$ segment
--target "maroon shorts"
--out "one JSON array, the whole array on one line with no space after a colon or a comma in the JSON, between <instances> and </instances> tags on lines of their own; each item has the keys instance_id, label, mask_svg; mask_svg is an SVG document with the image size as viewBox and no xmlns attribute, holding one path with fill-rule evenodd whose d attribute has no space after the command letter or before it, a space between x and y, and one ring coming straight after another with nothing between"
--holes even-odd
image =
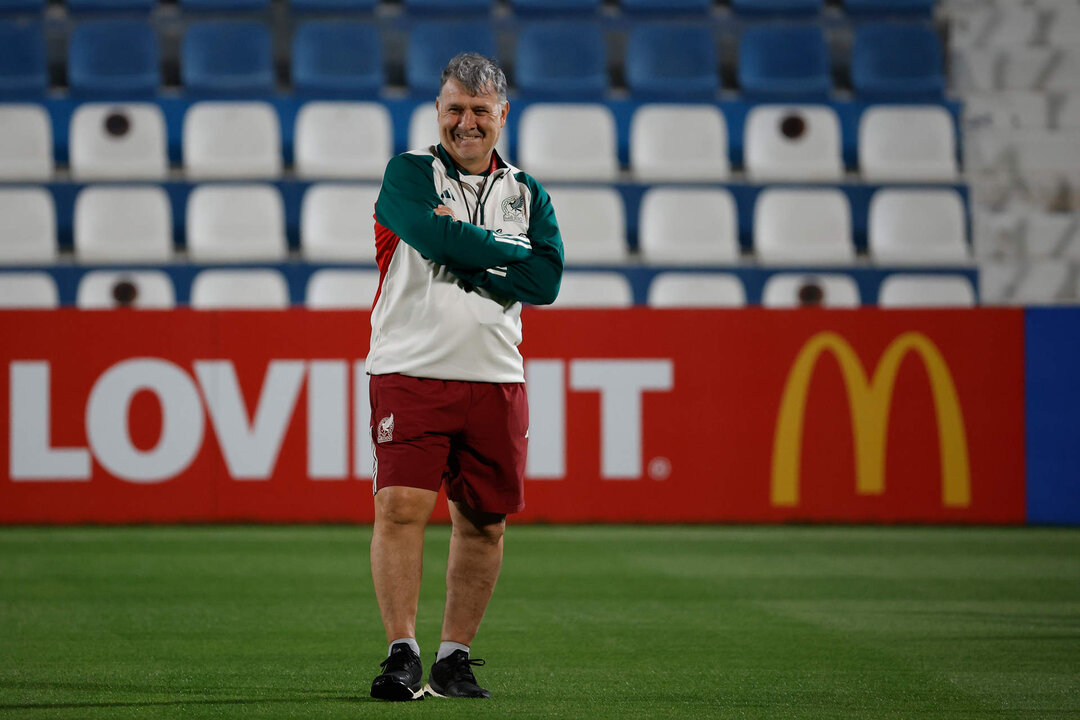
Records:
<instances>
[{"instance_id":1,"label":"maroon shorts","mask_svg":"<svg viewBox=\"0 0 1080 720\"><path fill-rule=\"evenodd\" d=\"M503 514L518 512L524 508L524 478L527 450L528 408L524 383L491 383L424 379L395 374L370 376L371 428L375 458L374 491L391 486L405 486L437 491L444 482L449 499L482 511Z\"/></svg>"}]
</instances>

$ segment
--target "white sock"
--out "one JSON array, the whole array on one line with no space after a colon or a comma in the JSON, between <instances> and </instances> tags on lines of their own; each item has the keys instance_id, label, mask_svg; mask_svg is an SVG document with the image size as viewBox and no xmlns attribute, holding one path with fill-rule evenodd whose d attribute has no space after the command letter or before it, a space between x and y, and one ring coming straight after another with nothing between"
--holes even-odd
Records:
<instances>
[{"instance_id":1,"label":"white sock","mask_svg":"<svg viewBox=\"0 0 1080 720\"><path fill-rule=\"evenodd\" d=\"M458 650L463 650L468 655L470 651L470 647L459 643L454 642L442 641L437 654L436 662L440 661L447 657Z\"/></svg>"},{"instance_id":2,"label":"white sock","mask_svg":"<svg viewBox=\"0 0 1080 720\"><path fill-rule=\"evenodd\" d=\"M403 643L408 645L419 657L420 653L420 648L415 638L410 637L400 638L395 640L390 643L390 651L395 644Z\"/></svg>"}]
</instances>

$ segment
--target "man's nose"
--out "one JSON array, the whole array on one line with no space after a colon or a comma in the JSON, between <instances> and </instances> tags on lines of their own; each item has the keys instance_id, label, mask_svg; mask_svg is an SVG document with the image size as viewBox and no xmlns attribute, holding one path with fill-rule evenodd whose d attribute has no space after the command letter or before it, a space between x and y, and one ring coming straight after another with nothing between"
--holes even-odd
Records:
<instances>
[{"instance_id":1,"label":"man's nose","mask_svg":"<svg viewBox=\"0 0 1080 720\"><path fill-rule=\"evenodd\" d=\"M475 114L470 110L465 110L460 114L458 125L461 127L471 127L475 124L476 118Z\"/></svg>"}]
</instances>

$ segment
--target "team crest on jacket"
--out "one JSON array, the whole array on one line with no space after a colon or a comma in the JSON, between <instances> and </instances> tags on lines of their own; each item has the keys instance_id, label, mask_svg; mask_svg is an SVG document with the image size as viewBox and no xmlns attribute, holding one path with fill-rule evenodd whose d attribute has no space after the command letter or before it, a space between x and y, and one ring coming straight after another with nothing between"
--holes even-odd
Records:
<instances>
[{"instance_id":1,"label":"team crest on jacket","mask_svg":"<svg viewBox=\"0 0 1080 720\"><path fill-rule=\"evenodd\" d=\"M525 219L524 215L525 201L523 195L513 195L503 200L501 204L503 215L503 220L508 221L519 221L523 222Z\"/></svg>"},{"instance_id":2,"label":"team crest on jacket","mask_svg":"<svg viewBox=\"0 0 1080 720\"><path fill-rule=\"evenodd\" d=\"M377 442L382 443L391 442L393 439L394 423L394 417L392 413L390 415L382 419L378 422L377 435Z\"/></svg>"}]
</instances>

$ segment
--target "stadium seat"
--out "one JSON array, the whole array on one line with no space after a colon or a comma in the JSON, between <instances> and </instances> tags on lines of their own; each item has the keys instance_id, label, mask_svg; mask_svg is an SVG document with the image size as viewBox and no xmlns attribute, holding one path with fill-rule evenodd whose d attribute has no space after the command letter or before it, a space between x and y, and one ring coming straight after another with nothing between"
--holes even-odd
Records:
<instances>
[{"instance_id":1,"label":"stadium seat","mask_svg":"<svg viewBox=\"0 0 1080 720\"><path fill-rule=\"evenodd\" d=\"M275 269L209 269L198 272L192 283L190 295L190 307L201 310L227 310L236 309L259 310L277 310L289 307L290 301L288 285L283 275Z\"/></svg>"},{"instance_id":2,"label":"stadium seat","mask_svg":"<svg viewBox=\"0 0 1080 720\"><path fill-rule=\"evenodd\" d=\"M430 98L436 97L440 91L441 72L451 58L462 52L476 52L486 57L496 57L496 39L491 23L486 20L470 21L420 22L414 26L409 34L405 60L405 76L407 88L413 93Z\"/></svg>"},{"instance_id":3,"label":"stadium seat","mask_svg":"<svg viewBox=\"0 0 1080 720\"><path fill-rule=\"evenodd\" d=\"M591 21L542 21L523 25L518 35L514 63L517 90L529 99L556 101L598 101L603 99L609 87L607 72L607 53L605 37L599 26Z\"/></svg>"},{"instance_id":4,"label":"stadium seat","mask_svg":"<svg viewBox=\"0 0 1080 720\"><path fill-rule=\"evenodd\" d=\"M557 213L565 251L565 260L568 265L597 264L620 264L625 262L628 256L625 211L621 195L612 187L548 186L548 190Z\"/></svg>"},{"instance_id":5,"label":"stadium seat","mask_svg":"<svg viewBox=\"0 0 1080 720\"><path fill-rule=\"evenodd\" d=\"M882 22L865 24L855 28L851 57L851 79L854 92L858 99L871 102L890 101L941 101L944 97L945 86L944 65L941 43L935 31L927 25L919 24Z\"/></svg>"},{"instance_id":6,"label":"stadium seat","mask_svg":"<svg viewBox=\"0 0 1080 720\"><path fill-rule=\"evenodd\" d=\"M186 13L207 12L224 12L255 11L266 10L269 6L271 0L179 0L180 9Z\"/></svg>"},{"instance_id":7,"label":"stadium seat","mask_svg":"<svg viewBox=\"0 0 1080 720\"><path fill-rule=\"evenodd\" d=\"M303 94L354 99L368 99L377 97L385 82L381 37L377 26L371 22L348 20L314 20L301 23L295 32L291 54L292 82L295 91Z\"/></svg>"},{"instance_id":8,"label":"stadium seat","mask_svg":"<svg viewBox=\"0 0 1080 720\"><path fill-rule=\"evenodd\" d=\"M633 306L633 291L627 278L621 272L589 271L571 271L564 272L558 297L552 305L542 306L558 309L587 308L626 308Z\"/></svg>"},{"instance_id":9,"label":"stadium seat","mask_svg":"<svg viewBox=\"0 0 1080 720\"><path fill-rule=\"evenodd\" d=\"M884 279L879 290L878 307L886 308L973 307L976 303L974 290L969 279L962 275L892 274Z\"/></svg>"},{"instance_id":10,"label":"stadium seat","mask_svg":"<svg viewBox=\"0 0 1080 720\"><path fill-rule=\"evenodd\" d=\"M769 188L760 192L755 203L753 221L754 248L759 261L769 264L848 264L854 262L855 254L852 236L852 222L850 205L846 195L837 188L807 189L785 189Z\"/></svg>"},{"instance_id":11,"label":"stadium seat","mask_svg":"<svg viewBox=\"0 0 1080 720\"><path fill-rule=\"evenodd\" d=\"M521 165L525 171L538 178L541 182L575 180L613 181L619 169L615 118L611 110L600 104L531 104L521 113L518 129L517 153Z\"/></svg>"},{"instance_id":12,"label":"stadium seat","mask_svg":"<svg viewBox=\"0 0 1080 720\"><path fill-rule=\"evenodd\" d=\"M719 61L715 33L708 25L683 23L643 23L632 27L627 42L625 69L626 84L635 100L689 101L698 100L709 101L715 99L720 89Z\"/></svg>"},{"instance_id":13,"label":"stadium seat","mask_svg":"<svg viewBox=\"0 0 1080 720\"><path fill-rule=\"evenodd\" d=\"M674 16L707 15L712 10L713 0L620 0L619 4L624 14L632 16L648 16L669 18Z\"/></svg>"},{"instance_id":14,"label":"stadium seat","mask_svg":"<svg viewBox=\"0 0 1080 720\"><path fill-rule=\"evenodd\" d=\"M955 130L951 114L942 106L872 106L865 111L860 120L858 138L858 154L860 170L863 180L870 182L897 182L912 181L945 182L955 181L958 175Z\"/></svg>"},{"instance_id":15,"label":"stadium seat","mask_svg":"<svg viewBox=\"0 0 1080 720\"><path fill-rule=\"evenodd\" d=\"M694 189L654 187L644 193L641 203L638 237L641 256L646 263L665 265L701 265L736 262L739 256L738 220L735 202L728 190L721 188Z\"/></svg>"},{"instance_id":16,"label":"stadium seat","mask_svg":"<svg viewBox=\"0 0 1080 720\"><path fill-rule=\"evenodd\" d=\"M335 12L350 13L373 12L379 4L379 0L289 0L289 8L295 12Z\"/></svg>"},{"instance_id":17,"label":"stadium seat","mask_svg":"<svg viewBox=\"0 0 1080 720\"><path fill-rule=\"evenodd\" d=\"M220 97L246 97L271 94L276 88L270 32L266 26L254 21L199 21L191 24L183 38L181 53L181 79L184 89L189 93Z\"/></svg>"},{"instance_id":18,"label":"stadium seat","mask_svg":"<svg viewBox=\"0 0 1080 720\"><path fill-rule=\"evenodd\" d=\"M647 303L650 307L664 308L731 308L746 306L746 296L744 287L737 275L725 273L700 273L665 272L655 275L648 288Z\"/></svg>"},{"instance_id":19,"label":"stadium seat","mask_svg":"<svg viewBox=\"0 0 1080 720\"><path fill-rule=\"evenodd\" d=\"M45 38L40 22L11 21L0 21L0 99L5 101L23 98L35 98L44 96L48 86L48 77Z\"/></svg>"},{"instance_id":20,"label":"stadium seat","mask_svg":"<svg viewBox=\"0 0 1080 720\"><path fill-rule=\"evenodd\" d=\"M46 6L46 0L0 0L0 13L16 15L19 14L37 14L42 12Z\"/></svg>"},{"instance_id":21,"label":"stadium seat","mask_svg":"<svg viewBox=\"0 0 1080 720\"><path fill-rule=\"evenodd\" d=\"M403 0L403 7L409 13L418 17L429 17L439 15L452 17L490 15L494 8L494 0Z\"/></svg>"},{"instance_id":22,"label":"stadium seat","mask_svg":"<svg viewBox=\"0 0 1080 720\"><path fill-rule=\"evenodd\" d=\"M434 101L426 101L416 106L410 115L408 130L408 150L424 149L440 142L437 111ZM507 126L503 128L495 149L504 160L510 161L510 134Z\"/></svg>"},{"instance_id":23,"label":"stadium seat","mask_svg":"<svg viewBox=\"0 0 1080 720\"><path fill-rule=\"evenodd\" d=\"M771 16L785 18L815 15L822 10L824 0L731 0L732 10L741 15L758 16Z\"/></svg>"},{"instance_id":24,"label":"stadium seat","mask_svg":"<svg viewBox=\"0 0 1080 720\"><path fill-rule=\"evenodd\" d=\"M294 161L297 175L302 178L357 178L380 179L393 152L393 129L390 115L385 106L379 103L341 101L337 102L310 102L302 106L296 118L294 134Z\"/></svg>"},{"instance_id":25,"label":"stadium seat","mask_svg":"<svg viewBox=\"0 0 1080 720\"><path fill-rule=\"evenodd\" d=\"M202 185L195 188L189 195L186 212L187 249L190 259L196 262L246 262L257 261L276 262L286 259L287 249L283 201L277 189L270 185L253 184L249 185Z\"/></svg>"},{"instance_id":26,"label":"stadium seat","mask_svg":"<svg viewBox=\"0 0 1080 720\"><path fill-rule=\"evenodd\" d=\"M0 265L31 264L51 264L57 259L57 227L55 207L52 195L42 187L2 187L0 194Z\"/></svg>"},{"instance_id":27,"label":"stadium seat","mask_svg":"<svg viewBox=\"0 0 1080 720\"><path fill-rule=\"evenodd\" d=\"M784 180L815 181L838 181L844 174L840 123L836 111L826 106L759 105L751 109L746 118L744 133L744 164L748 178L753 182L766 182Z\"/></svg>"},{"instance_id":28,"label":"stadium seat","mask_svg":"<svg viewBox=\"0 0 1080 720\"><path fill-rule=\"evenodd\" d=\"M912 15L930 17L938 0L843 0L842 5L845 12L853 18L858 18L878 16Z\"/></svg>"},{"instance_id":29,"label":"stadium seat","mask_svg":"<svg viewBox=\"0 0 1080 720\"><path fill-rule=\"evenodd\" d=\"M376 270L334 269L320 269L311 274L306 287L305 304L310 309L370 309L374 302L380 281L380 272Z\"/></svg>"},{"instance_id":30,"label":"stadium seat","mask_svg":"<svg viewBox=\"0 0 1080 720\"><path fill-rule=\"evenodd\" d=\"M723 115L715 105L646 104L637 108L631 118L629 141L630 166L635 179L642 182L722 181L728 179L730 172L727 125ZM685 137L694 137L694 143L686 142Z\"/></svg>"},{"instance_id":31,"label":"stadium seat","mask_svg":"<svg viewBox=\"0 0 1080 720\"><path fill-rule=\"evenodd\" d=\"M958 192L952 189L897 189L885 188L877 191L871 198L869 208L868 245L872 260L878 264L965 264L971 259L967 243L963 201Z\"/></svg>"},{"instance_id":32,"label":"stadium seat","mask_svg":"<svg viewBox=\"0 0 1080 720\"><path fill-rule=\"evenodd\" d=\"M73 14L84 13L94 13L98 14L139 12L148 13L157 6L159 0L66 0L66 7L68 12Z\"/></svg>"},{"instance_id":33,"label":"stadium seat","mask_svg":"<svg viewBox=\"0 0 1080 720\"><path fill-rule=\"evenodd\" d=\"M560 16L568 15L579 16L595 14L600 10L602 4L601 0L509 0L509 5L514 13L525 18Z\"/></svg>"},{"instance_id":34,"label":"stadium seat","mask_svg":"<svg viewBox=\"0 0 1080 720\"><path fill-rule=\"evenodd\" d=\"M814 25L770 24L747 26L740 35L737 72L739 87L745 100L757 102L811 102L828 100L832 88L831 67L828 47L822 27Z\"/></svg>"},{"instance_id":35,"label":"stadium seat","mask_svg":"<svg viewBox=\"0 0 1080 720\"><path fill-rule=\"evenodd\" d=\"M0 276L0 308L11 309L51 309L59 306L59 295L56 283L50 274L43 272L2 272Z\"/></svg>"},{"instance_id":36,"label":"stadium seat","mask_svg":"<svg viewBox=\"0 0 1080 720\"><path fill-rule=\"evenodd\" d=\"M153 26L144 20L124 19L103 19L83 22L75 26L71 35L67 54L68 84L70 92L75 95L100 99L111 99L149 96L157 91L162 82L160 66L160 50L157 36Z\"/></svg>"},{"instance_id":37,"label":"stadium seat","mask_svg":"<svg viewBox=\"0 0 1080 720\"><path fill-rule=\"evenodd\" d=\"M169 168L165 117L159 105L148 103L113 104L109 103L84 103L75 110L69 126L69 162L72 178L80 182L98 180L165 180Z\"/></svg>"},{"instance_id":38,"label":"stadium seat","mask_svg":"<svg viewBox=\"0 0 1080 720\"><path fill-rule=\"evenodd\" d=\"M763 287L761 304L764 308L783 309L802 307L843 308L854 308L861 305L859 287L851 276L846 274L776 273L769 276Z\"/></svg>"},{"instance_id":39,"label":"stadium seat","mask_svg":"<svg viewBox=\"0 0 1080 720\"><path fill-rule=\"evenodd\" d=\"M380 186L324 183L317 183L310 186L305 193L301 204L300 227L300 247L305 260L316 262L375 262L374 209Z\"/></svg>"},{"instance_id":40,"label":"stadium seat","mask_svg":"<svg viewBox=\"0 0 1080 720\"><path fill-rule=\"evenodd\" d=\"M173 259L172 214L168 196L162 188L157 186L110 186L86 186L76 195L73 224L75 257L79 263L168 263Z\"/></svg>"},{"instance_id":41,"label":"stadium seat","mask_svg":"<svg viewBox=\"0 0 1080 720\"><path fill-rule=\"evenodd\" d=\"M76 293L76 306L83 309L111 309L125 307L137 309L170 309L176 306L175 291L172 280L166 272L158 270L92 270L81 276Z\"/></svg>"},{"instance_id":42,"label":"stadium seat","mask_svg":"<svg viewBox=\"0 0 1080 720\"><path fill-rule=\"evenodd\" d=\"M186 112L183 123L182 146L184 170L188 177L194 179L239 178L276 178L282 173L281 134L277 113L270 103L259 101L227 102L202 101L191 105Z\"/></svg>"},{"instance_id":43,"label":"stadium seat","mask_svg":"<svg viewBox=\"0 0 1080 720\"><path fill-rule=\"evenodd\" d=\"M54 170L52 129L50 118L44 107L34 104L0 104L0 181L41 181L51 179Z\"/></svg>"}]
</instances>

